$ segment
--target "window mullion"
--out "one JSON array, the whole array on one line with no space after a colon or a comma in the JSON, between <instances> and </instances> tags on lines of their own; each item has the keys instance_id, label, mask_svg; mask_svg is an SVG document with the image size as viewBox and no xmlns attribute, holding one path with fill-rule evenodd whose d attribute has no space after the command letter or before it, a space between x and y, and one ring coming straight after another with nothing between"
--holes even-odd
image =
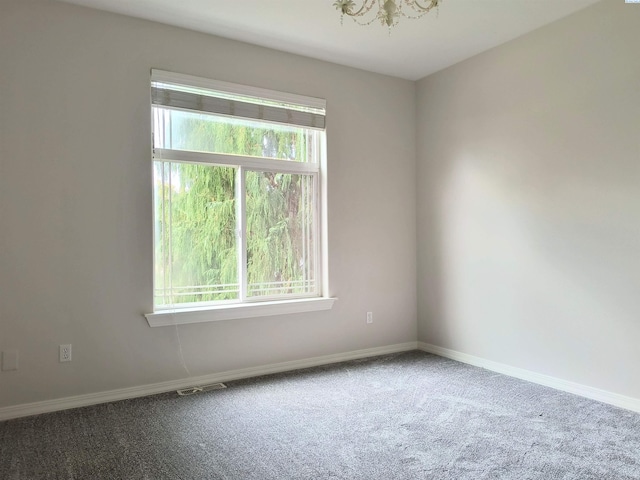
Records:
<instances>
[{"instance_id":1,"label":"window mullion","mask_svg":"<svg viewBox=\"0 0 640 480\"><path fill-rule=\"evenodd\" d=\"M175 304L175 299L173 287L173 244L173 235L172 212L173 208L172 199L173 188L172 181L172 166L171 162L163 162L163 165L167 165L168 171L168 212L166 224L168 224L168 240L167 247L168 251L167 258L169 286L170 304Z\"/></svg>"},{"instance_id":2,"label":"window mullion","mask_svg":"<svg viewBox=\"0 0 640 480\"><path fill-rule=\"evenodd\" d=\"M312 196L313 200L311 208L313 209L313 220L309 226L312 230L312 237L314 240L314 245L310 255L314 260L313 264L315 269L313 277L314 277L314 294L319 295L327 292L322 292L322 288L321 284L323 276L323 267L320 256L321 246L320 216L321 218L320 204L318 200L320 188L320 174L313 175L311 187L314 190Z\"/></svg>"},{"instance_id":3,"label":"window mullion","mask_svg":"<svg viewBox=\"0 0 640 480\"><path fill-rule=\"evenodd\" d=\"M245 168L241 166L237 168L236 179L236 215L237 237L238 262L239 301L244 302L247 297L247 262L246 213L246 197Z\"/></svg>"}]
</instances>

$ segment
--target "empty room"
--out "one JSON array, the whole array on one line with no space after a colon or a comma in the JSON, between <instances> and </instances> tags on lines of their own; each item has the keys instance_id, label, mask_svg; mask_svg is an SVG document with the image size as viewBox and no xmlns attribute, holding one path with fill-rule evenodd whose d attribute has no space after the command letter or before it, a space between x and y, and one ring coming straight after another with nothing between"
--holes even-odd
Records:
<instances>
[{"instance_id":1,"label":"empty room","mask_svg":"<svg viewBox=\"0 0 640 480\"><path fill-rule=\"evenodd\" d=\"M625 0L0 0L0 480L52 479L443 479L640 479L640 1Z\"/></svg>"}]
</instances>

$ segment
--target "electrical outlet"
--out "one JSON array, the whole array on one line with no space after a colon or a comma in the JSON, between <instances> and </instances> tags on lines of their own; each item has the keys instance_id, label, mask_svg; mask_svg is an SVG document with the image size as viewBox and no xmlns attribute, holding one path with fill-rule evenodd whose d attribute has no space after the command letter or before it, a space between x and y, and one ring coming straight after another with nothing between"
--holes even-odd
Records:
<instances>
[{"instance_id":1,"label":"electrical outlet","mask_svg":"<svg viewBox=\"0 0 640 480\"><path fill-rule=\"evenodd\" d=\"M59 361L62 362L70 362L72 359L72 346L71 344L68 344L64 345L59 345Z\"/></svg>"},{"instance_id":2,"label":"electrical outlet","mask_svg":"<svg viewBox=\"0 0 640 480\"><path fill-rule=\"evenodd\" d=\"M7 371L18 370L18 350L6 350L2 352L2 360L1 371Z\"/></svg>"},{"instance_id":3,"label":"electrical outlet","mask_svg":"<svg viewBox=\"0 0 640 480\"><path fill-rule=\"evenodd\" d=\"M367 312L366 319L366 323L368 324L372 324L373 322L373 313L371 312Z\"/></svg>"}]
</instances>

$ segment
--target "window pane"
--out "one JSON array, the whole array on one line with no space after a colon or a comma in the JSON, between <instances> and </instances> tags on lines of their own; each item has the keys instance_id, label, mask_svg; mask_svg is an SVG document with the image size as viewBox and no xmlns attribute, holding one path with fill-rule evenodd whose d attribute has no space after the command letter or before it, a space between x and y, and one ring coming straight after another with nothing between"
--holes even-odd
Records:
<instances>
[{"instance_id":1,"label":"window pane","mask_svg":"<svg viewBox=\"0 0 640 480\"><path fill-rule=\"evenodd\" d=\"M314 177L310 175L287 174L249 171L246 176L247 268L248 296L308 295L316 292L315 240L314 227Z\"/></svg>"},{"instance_id":2,"label":"window pane","mask_svg":"<svg viewBox=\"0 0 640 480\"><path fill-rule=\"evenodd\" d=\"M321 132L302 127L288 126L208 114L154 107L154 147L167 149L261 157L302 162L316 161Z\"/></svg>"},{"instance_id":3,"label":"window pane","mask_svg":"<svg viewBox=\"0 0 640 480\"><path fill-rule=\"evenodd\" d=\"M155 305L160 307L178 304L238 299L239 291L237 268L235 190L235 168L208 166L155 161L154 166L155 224Z\"/></svg>"}]
</instances>

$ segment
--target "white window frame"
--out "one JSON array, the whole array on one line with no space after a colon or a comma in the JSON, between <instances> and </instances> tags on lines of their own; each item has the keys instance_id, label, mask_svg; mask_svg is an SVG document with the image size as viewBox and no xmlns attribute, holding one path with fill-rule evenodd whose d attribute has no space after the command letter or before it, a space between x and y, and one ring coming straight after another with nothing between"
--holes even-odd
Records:
<instances>
[{"instance_id":1,"label":"white window frame","mask_svg":"<svg viewBox=\"0 0 640 480\"><path fill-rule=\"evenodd\" d=\"M218 166L232 166L237 168L236 192L238 216L242 223L238 229L239 253L238 264L240 295L238 300L203 304L187 304L174 307L154 307L154 313L144 314L151 327L288 314L325 310L331 309L336 299L328 296L326 217L326 143L322 147L317 163L311 163L236 155L153 148L152 161L171 161ZM312 175L314 179L314 227L318 247L315 252L316 278L314 293L297 297L274 297L262 296L246 298L247 286L246 237L240 233L246 231L245 198L244 178L247 171L276 171L280 173L303 174ZM156 82L194 87L292 104L324 109L326 102L320 99L207 79L157 70L151 70L151 82ZM154 228L154 246L156 241Z\"/></svg>"}]
</instances>

